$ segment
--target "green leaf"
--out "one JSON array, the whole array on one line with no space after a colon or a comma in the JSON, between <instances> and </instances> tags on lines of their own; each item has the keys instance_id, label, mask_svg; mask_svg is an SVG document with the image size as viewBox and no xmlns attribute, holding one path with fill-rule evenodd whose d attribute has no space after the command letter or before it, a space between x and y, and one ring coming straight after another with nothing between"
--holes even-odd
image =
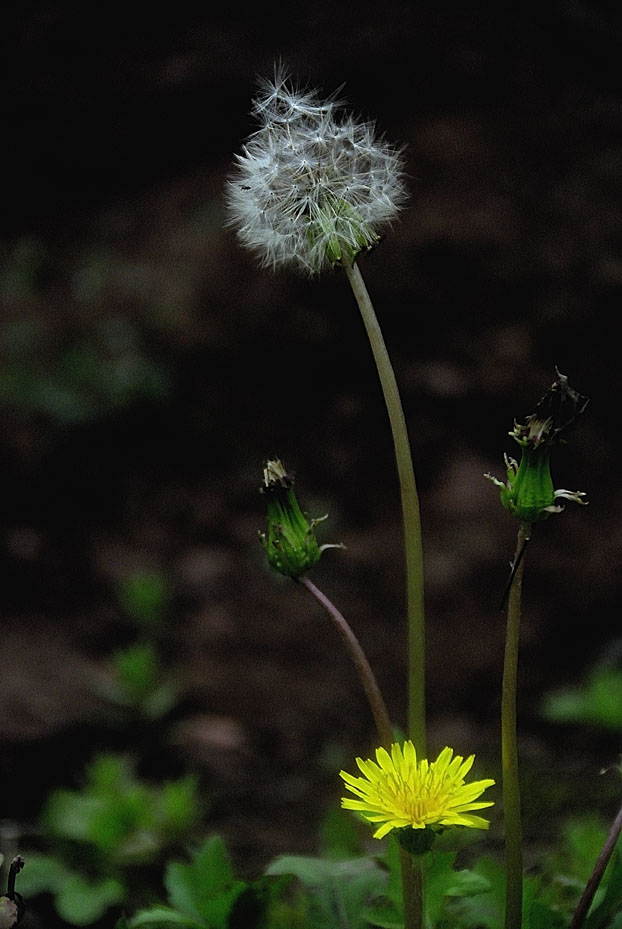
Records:
<instances>
[{"instance_id":1,"label":"green leaf","mask_svg":"<svg viewBox=\"0 0 622 929\"><path fill-rule=\"evenodd\" d=\"M482 858L476 864L471 873L484 881L488 884L488 889L474 896L454 897L448 898L445 909L449 916L449 920L441 924L451 928L458 925L466 929L498 929L502 926L505 901L505 874L503 869L500 865L488 858Z\"/></svg>"},{"instance_id":2,"label":"green leaf","mask_svg":"<svg viewBox=\"0 0 622 929\"><path fill-rule=\"evenodd\" d=\"M392 902L398 914L401 918L403 923L403 898L401 868L401 850L399 844L393 835L387 845L383 858L385 864L388 870L388 879L385 894L387 898Z\"/></svg>"},{"instance_id":3,"label":"green leaf","mask_svg":"<svg viewBox=\"0 0 622 929\"><path fill-rule=\"evenodd\" d=\"M290 876L262 876L248 885L236 900L229 915L227 925L228 929L309 929L307 917L307 899L300 885L293 887L294 879Z\"/></svg>"},{"instance_id":4,"label":"green leaf","mask_svg":"<svg viewBox=\"0 0 622 929\"><path fill-rule=\"evenodd\" d=\"M266 873L273 875L292 874L308 889L310 897L309 924L311 929L368 929L367 913L373 901L383 895L387 881L386 872L372 859L360 858L337 861L301 856L282 856L268 866Z\"/></svg>"},{"instance_id":5,"label":"green leaf","mask_svg":"<svg viewBox=\"0 0 622 929\"><path fill-rule=\"evenodd\" d=\"M492 886L485 863L477 870L454 870L456 852L444 852L434 851L424 857L426 888L425 898L426 914L426 926L457 926L456 915L463 910L462 902L465 898L478 897L491 892ZM400 850L397 841L390 841L383 857L389 873L384 895L393 906L382 905L371 907L367 912L367 917L371 925L387 929L399 929L404 925ZM465 926L478 925L476 911L478 903L470 903L467 910ZM451 914L448 922L443 921L446 910ZM484 905L485 910L490 906L487 900ZM494 925L494 919L491 915L490 923Z\"/></svg>"},{"instance_id":6,"label":"green leaf","mask_svg":"<svg viewBox=\"0 0 622 929\"><path fill-rule=\"evenodd\" d=\"M167 578L159 572L155 571L134 572L120 583L118 590L118 595L121 605L127 614L140 625L147 627L157 625L163 617L165 613L171 598L171 589Z\"/></svg>"},{"instance_id":7,"label":"green leaf","mask_svg":"<svg viewBox=\"0 0 622 929\"><path fill-rule=\"evenodd\" d=\"M353 857L361 852L361 845L357 823L352 816L347 814L341 809L331 809L324 817L321 827L321 848L323 856L332 859L341 859L349 857Z\"/></svg>"},{"instance_id":8,"label":"green leaf","mask_svg":"<svg viewBox=\"0 0 622 929\"><path fill-rule=\"evenodd\" d=\"M148 694L142 702L141 707L142 712L147 719L155 721L161 719L169 713L179 700L179 693L177 689L174 685L167 683L163 683Z\"/></svg>"},{"instance_id":9,"label":"green leaf","mask_svg":"<svg viewBox=\"0 0 622 929\"><path fill-rule=\"evenodd\" d=\"M28 866L19 874L19 892L26 898L33 897L45 892L55 893L73 873L61 860L53 856L29 851L27 858Z\"/></svg>"},{"instance_id":10,"label":"green leaf","mask_svg":"<svg viewBox=\"0 0 622 929\"><path fill-rule=\"evenodd\" d=\"M166 782L161 788L159 803L162 825L175 836L181 836L189 830L199 817L199 813L197 801L197 779L191 775L175 781Z\"/></svg>"},{"instance_id":11,"label":"green leaf","mask_svg":"<svg viewBox=\"0 0 622 929\"><path fill-rule=\"evenodd\" d=\"M608 925L609 920L622 908L622 856L617 849L613 855L608 867L605 877L607 878L605 891L599 903L593 905L584 924L584 929L599 929Z\"/></svg>"},{"instance_id":12,"label":"green leaf","mask_svg":"<svg viewBox=\"0 0 622 929\"><path fill-rule=\"evenodd\" d=\"M370 925L379 929L404 929L404 919L399 915L394 907L382 906L368 908L366 912L366 919Z\"/></svg>"},{"instance_id":13,"label":"green leaf","mask_svg":"<svg viewBox=\"0 0 622 929\"><path fill-rule=\"evenodd\" d=\"M529 907L526 914L526 917L523 921L524 929L565 929L567 922L560 912L556 911L546 904L536 899Z\"/></svg>"},{"instance_id":14,"label":"green leaf","mask_svg":"<svg viewBox=\"0 0 622 929\"><path fill-rule=\"evenodd\" d=\"M125 894L124 886L118 881L111 878L92 882L78 875L72 875L64 883L61 889L55 895L55 906L60 917L73 925L82 926L95 922L102 917L110 907L123 901Z\"/></svg>"},{"instance_id":15,"label":"green leaf","mask_svg":"<svg viewBox=\"0 0 622 929\"><path fill-rule=\"evenodd\" d=\"M545 699L542 711L544 717L554 722L580 722L618 731L622 726L622 670L610 667L598 667L591 671L586 681L577 687L561 689L548 694Z\"/></svg>"},{"instance_id":16,"label":"green leaf","mask_svg":"<svg viewBox=\"0 0 622 929\"><path fill-rule=\"evenodd\" d=\"M428 854L425 864L426 878L426 889L425 902L427 919L430 925L436 925L440 919L447 898L466 898L484 894L491 890L491 882L485 875L464 869L459 871L454 870L456 852L444 852Z\"/></svg>"},{"instance_id":17,"label":"green leaf","mask_svg":"<svg viewBox=\"0 0 622 929\"><path fill-rule=\"evenodd\" d=\"M425 871L425 908L427 919L431 925L436 925L439 920L445 898L453 888L452 896L458 896L455 892L456 878L453 868L456 854L452 852L428 854L424 863Z\"/></svg>"},{"instance_id":18,"label":"green leaf","mask_svg":"<svg viewBox=\"0 0 622 929\"><path fill-rule=\"evenodd\" d=\"M327 880L334 869L334 862L321 858L289 855L291 856L280 856L268 865L265 871L266 875L292 875L296 877L304 884L309 887L320 887Z\"/></svg>"},{"instance_id":19,"label":"green leaf","mask_svg":"<svg viewBox=\"0 0 622 929\"><path fill-rule=\"evenodd\" d=\"M607 831L601 820L596 817L587 814L578 820L574 819L568 821L563 825L561 840L557 854L552 857L552 867L561 873L571 875L576 878L584 885L590 877L595 863L600 853L607 836Z\"/></svg>"},{"instance_id":20,"label":"green leaf","mask_svg":"<svg viewBox=\"0 0 622 929\"><path fill-rule=\"evenodd\" d=\"M101 802L97 797L83 795L64 789L60 789L52 792L47 801L43 816L45 830L56 837L70 839L77 842L90 842L93 819L101 809Z\"/></svg>"},{"instance_id":21,"label":"green leaf","mask_svg":"<svg viewBox=\"0 0 622 929\"><path fill-rule=\"evenodd\" d=\"M185 929L206 929L206 923L202 920L195 920L176 911L167 907L161 906L156 906L146 910L142 910L134 916L130 918L127 924L130 929L142 929L142 927L149 927L149 929L167 929L167 927L185 927Z\"/></svg>"},{"instance_id":22,"label":"green leaf","mask_svg":"<svg viewBox=\"0 0 622 929\"><path fill-rule=\"evenodd\" d=\"M236 881L231 886L222 889L211 897L201 903L201 913L210 929L228 929L231 914L237 901L245 892L248 886L242 881Z\"/></svg>"},{"instance_id":23,"label":"green leaf","mask_svg":"<svg viewBox=\"0 0 622 929\"><path fill-rule=\"evenodd\" d=\"M219 836L209 836L190 863L173 862L168 865L164 881L171 905L177 910L189 917L206 920L211 927L226 927L228 916L235 901L247 886L244 882L234 880L233 869L223 841Z\"/></svg>"},{"instance_id":24,"label":"green leaf","mask_svg":"<svg viewBox=\"0 0 622 929\"><path fill-rule=\"evenodd\" d=\"M132 762L124 756L101 754L94 759L87 771L87 781L82 791L57 790L50 795L43 816L44 828L53 839L68 839L83 846L82 856L89 856L99 865L103 863L110 869L129 864L146 863L155 859L159 851L169 843L179 841L191 830L198 817L197 786L194 778L189 777L153 787L136 778Z\"/></svg>"}]
</instances>

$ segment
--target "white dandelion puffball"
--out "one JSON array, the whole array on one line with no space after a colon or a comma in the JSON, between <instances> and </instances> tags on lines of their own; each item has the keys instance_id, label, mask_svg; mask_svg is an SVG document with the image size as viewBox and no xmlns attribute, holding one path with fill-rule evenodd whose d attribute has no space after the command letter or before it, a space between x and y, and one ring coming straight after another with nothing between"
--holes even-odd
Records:
<instances>
[{"instance_id":1,"label":"white dandelion puffball","mask_svg":"<svg viewBox=\"0 0 622 929\"><path fill-rule=\"evenodd\" d=\"M379 231L395 218L406 198L401 152L375 136L375 124L361 121L344 112L342 104L333 97L321 101L316 90L300 89L290 83L287 75L277 69L273 80L262 80L251 111L260 124L236 157L236 168L228 183L228 202L229 224L235 228L242 244L256 253L264 265L274 267L291 263L311 275L326 266L354 260L358 253L373 246L379 239Z\"/></svg>"}]
</instances>

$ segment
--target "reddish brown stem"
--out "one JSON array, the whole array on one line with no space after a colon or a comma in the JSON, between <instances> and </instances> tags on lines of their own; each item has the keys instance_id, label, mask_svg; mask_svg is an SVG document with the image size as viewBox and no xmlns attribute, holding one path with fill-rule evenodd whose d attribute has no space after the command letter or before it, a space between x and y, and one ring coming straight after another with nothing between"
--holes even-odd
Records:
<instances>
[{"instance_id":1,"label":"reddish brown stem","mask_svg":"<svg viewBox=\"0 0 622 929\"><path fill-rule=\"evenodd\" d=\"M368 699L382 745L388 749L394 740L392 726L385 703L377 683L374 673L358 640L350 626L341 613L321 590L305 576L298 578L299 583L303 585L320 604L330 616L346 646L359 675Z\"/></svg>"},{"instance_id":2,"label":"reddish brown stem","mask_svg":"<svg viewBox=\"0 0 622 929\"><path fill-rule=\"evenodd\" d=\"M571 922L569 929L578 929L583 924L609 861L613 852L619 836L622 831L622 807L617 815L585 888Z\"/></svg>"}]
</instances>

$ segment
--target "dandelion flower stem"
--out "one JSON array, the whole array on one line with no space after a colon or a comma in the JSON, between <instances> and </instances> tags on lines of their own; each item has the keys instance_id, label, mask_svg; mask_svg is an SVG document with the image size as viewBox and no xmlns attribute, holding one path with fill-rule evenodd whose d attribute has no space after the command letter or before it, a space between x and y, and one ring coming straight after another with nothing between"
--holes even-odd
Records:
<instances>
[{"instance_id":1,"label":"dandelion flower stem","mask_svg":"<svg viewBox=\"0 0 622 929\"><path fill-rule=\"evenodd\" d=\"M424 884L423 865L424 855L414 856L400 848L400 854L402 877L402 887L404 907L404 923L405 929L423 929L424 919Z\"/></svg>"},{"instance_id":2,"label":"dandelion flower stem","mask_svg":"<svg viewBox=\"0 0 622 929\"><path fill-rule=\"evenodd\" d=\"M393 741L393 731L386 705L379 688L374 674L361 645L349 624L329 598L311 581L305 576L301 576L298 580L320 604L330 616L338 631L344 641L359 675L369 702L381 743L388 749Z\"/></svg>"},{"instance_id":3,"label":"dandelion flower stem","mask_svg":"<svg viewBox=\"0 0 622 929\"><path fill-rule=\"evenodd\" d=\"M408 627L409 733L421 758L426 756L425 693L425 642L422 547L419 502L405 418L394 372L371 300L357 264L344 262L347 276L360 310L376 364L390 421L401 493L404 533L406 573Z\"/></svg>"},{"instance_id":4,"label":"dandelion flower stem","mask_svg":"<svg viewBox=\"0 0 622 929\"><path fill-rule=\"evenodd\" d=\"M521 929L522 916L523 870L522 839L517 737L516 705L522 581L525 561L524 554L524 545L530 535L530 525L522 522L518 534L515 561L516 567L508 598L506 639L502 691L502 760L506 855L506 884L505 929Z\"/></svg>"},{"instance_id":5,"label":"dandelion flower stem","mask_svg":"<svg viewBox=\"0 0 622 929\"><path fill-rule=\"evenodd\" d=\"M350 626L341 613L327 596L311 581L305 575L297 579L329 614L346 645L364 687L373 715L381 744L389 750L393 740L393 730L386 706L372 669L358 640ZM413 857L401 848L400 853L404 907L405 929L423 929L423 876L421 864L414 861Z\"/></svg>"}]
</instances>

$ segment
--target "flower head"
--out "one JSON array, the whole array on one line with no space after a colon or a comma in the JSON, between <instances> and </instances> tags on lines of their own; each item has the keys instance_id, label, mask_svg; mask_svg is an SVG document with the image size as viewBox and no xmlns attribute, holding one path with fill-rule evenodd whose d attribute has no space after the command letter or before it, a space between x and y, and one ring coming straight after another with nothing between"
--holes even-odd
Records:
<instances>
[{"instance_id":1,"label":"flower head","mask_svg":"<svg viewBox=\"0 0 622 929\"><path fill-rule=\"evenodd\" d=\"M315 90L297 88L278 67L273 80L263 80L251 111L260 123L237 157L236 171L228 183L228 208L231 225L236 228L240 241L260 256L265 266L292 264L309 273L316 273L324 266L351 260L360 252L375 245L379 239L379 231L394 219L406 197L400 152L375 136L375 126L344 113L341 104L334 96L322 101Z\"/></svg>"},{"instance_id":2,"label":"flower head","mask_svg":"<svg viewBox=\"0 0 622 929\"><path fill-rule=\"evenodd\" d=\"M503 482L490 475L485 475L500 487L501 504L515 517L528 524L547 518L552 513L562 512L563 507L555 502L559 499L567 499L579 503L585 503L583 492L562 489L554 490L550 469L550 459L551 449L585 409L589 400L569 386L567 377L557 371L557 379L537 404L534 412L527 417L524 424L515 423L513 430L509 433L521 447L521 464L506 455L507 481Z\"/></svg>"},{"instance_id":3,"label":"flower head","mask_svg":"<svg viewBox=\"0 0 622 929\"><path fill-rule=\"evenodd\" d=\"M267 462L264 472L264 483L261 491L266 494L268 507L268 533L260 533L260 539L267 553L270 566L277 572L297 579L319 560L323 551L328 548L344 548L339 544L329 544L319 545L315 536L315 526L328 517L308 518L301 510L293 488L294 480L286 471L281 461L276 459Z\"/></svg>"},{"instance_id":4,"label":"flower head","mask_svg":"<svg viewBox=\"0 0 622 929\"><path fill-rule=\"evenodd\" d=\"M470 812L494 805L492 802L477 801L486 788L494 784L495 780L487 779L465 784L464 780L474 761L473 754L465 760L447 747L442 750L435 761L418 760L415 748L411 741L406 741L403 746L395 742L388 753L383 747L376 750L377 763L371 760L355 759L363 777L355 777L344 771L339 772L349 790L360 799L342 798L342 807L360 812L369 822L380 824L373 837L380 839L393 829L399 830L407 828L422 830L431 827L459 825L483 829L488 829L488 821Z\"/></svg>"}]
</instances>

